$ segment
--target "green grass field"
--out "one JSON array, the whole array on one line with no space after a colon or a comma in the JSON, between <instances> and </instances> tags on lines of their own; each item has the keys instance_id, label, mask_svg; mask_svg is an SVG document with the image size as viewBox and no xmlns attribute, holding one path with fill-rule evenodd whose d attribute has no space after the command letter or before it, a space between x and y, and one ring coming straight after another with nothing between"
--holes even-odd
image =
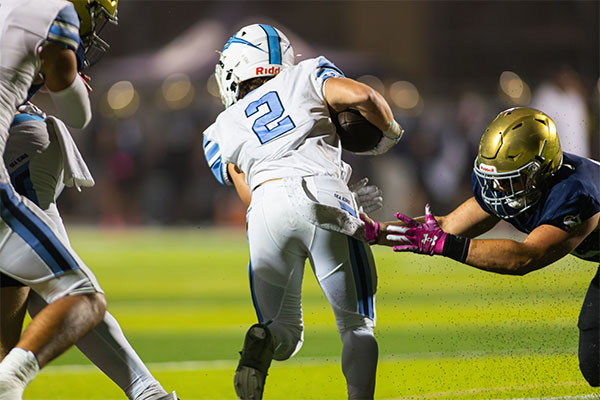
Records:
<instances>
[{"instance_id":1,"label":"green grass field","mask_svg":"<svg viewBox=\"0 0 600 400\"><path fill-rule=\"evenodd\" d=\"M375 249L379 278L377 301L378 324L376 332L380 349L376 399L499 399L559 397L600 398L600 390L590 388L580 375L577 359L577 317L584 294L597 266L579 261L571 256L552 266L524 277L509 277L482 272L442 258L393 253L389 248ZM232 379L245 331L255 320L247 278L247 252L244 231L182 230L104 231L71 229L72 245L96 274L106 292L110 310L119 321L130 341L166 390L176 390L182 400L235 398ZM307 271L304 286L305 344L293 360L272 363L265 391L265 399L341 399L345 397L345 385L340 366L341 343L338 337L330 308L315 282L314 275ZM125 399L121 390L72 348L44 369L26 390L24 399Z\"/></svg>"}]
</instances>

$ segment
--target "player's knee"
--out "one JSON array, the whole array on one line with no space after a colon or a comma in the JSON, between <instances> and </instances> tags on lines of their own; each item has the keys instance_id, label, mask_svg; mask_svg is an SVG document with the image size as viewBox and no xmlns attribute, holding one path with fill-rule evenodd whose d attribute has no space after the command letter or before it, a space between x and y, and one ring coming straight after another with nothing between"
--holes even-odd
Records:
<instances>
[{"instance_id":1,"label":"player's knee","mask_svg":"<svg viewBox=\"0 0 600 400\"><path fill-rule=\"evenodd\" d=\"M298 352L302 346L303 342L303 330L302 326L298 326L274 324L269 327L274 336L275 340L274 359L278 361L286 360L290 358Z\"/></svg>"},{"instance_id":2,"label":"player's knee","mask_svg":"<svg viewBox=\"0 0 600 400\"><path fill-rule=\"evenodd\" d=\"M344 346L350 349L369 349L375 353L377 353L378 346L372 328L368 327L360 326L362 327L355 327L346 329L340 332L342 343L343 341Z\"/></svg>"},{"instance_id":3,"label":"player's knee","mask_svg":"<svg viewBox=\"0 0 600 400\"><path fill-rule=\"evenodd\" d=\"M355 314L342 318L338 318L337 323L338 331L342 337L347 334L351 334L368 335L373 336L373 331L375 326L375 322L371 319L367 317L361 315Z\"/></svg>"},{"instance_id":4,"label":"player's knee","mask_svg":"<svg viewBox=\"0 0 600 400\"><path fill-rule=\"evenodd\" d=\"M86 314L89 319L92 325L96 325L102 321L106 312L107 306L106 300L104 294L100 293L92 293L88 294L75 295L81 302L85 302L85 306L84 306Z\"/></svg>"},{"instance_id":5,"label":"player's knee","mask_svg":"<svg viewBox=\"0 0 600 400\"><path fill-rule=\"evenodd\" d=\"M93 294L85 295L89 297L91 313L93 314L98 323L103 319L107 309L107 303L104 294L100 293Z\"/></svg>"}]
</instances>

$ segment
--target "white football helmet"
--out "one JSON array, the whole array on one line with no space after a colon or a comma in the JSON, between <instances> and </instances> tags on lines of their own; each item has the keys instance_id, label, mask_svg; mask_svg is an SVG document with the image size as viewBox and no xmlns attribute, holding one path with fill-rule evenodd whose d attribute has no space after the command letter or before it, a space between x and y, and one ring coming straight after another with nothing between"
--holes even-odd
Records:
<instances>
[{"instance_id":1,"label":"white football helmet","mask_svg":"<svg viewBox=\"0 0 600 400\"><path fill-rule=\"evenodd\" d=\"M294 65L294 55L292 47L286 36L277 29L265 24L253 24L242 28L228 40L220 54L220 58L215 68L215 75L223 104L228 108L238 100L239 88L239 83L257 77L266 77L275 75L285 68Z\"/></svg>"}]
</instances>

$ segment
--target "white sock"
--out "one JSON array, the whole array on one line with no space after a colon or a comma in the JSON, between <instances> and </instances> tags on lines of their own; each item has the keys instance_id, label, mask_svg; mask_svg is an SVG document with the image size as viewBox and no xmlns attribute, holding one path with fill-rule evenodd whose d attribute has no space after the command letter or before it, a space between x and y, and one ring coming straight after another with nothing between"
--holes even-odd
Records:
<instances>
[{"instance_id":1,"label":"white sock","mask_svg":"<svg viewBox=\"0 0 600 400\"><path fill-rule=\"evenodd\" d=\"M136 400L152 400L159 399L162 397L167 395L166 391L162 387L158 382L154 382L156 383L150 385L146 387L142 393L135 397Z\"/></svg>"},{"instance_id":2,"label":"white sock","mask_svg":"<svg viewBox=\"0 0 600 400\"><path fill-rule=\"evenodd\" d=\"M21 389L22 390L32 381L39 371L39 364L34 354L30 351L15 347L7 355L0 363L0 381Z\"/></svg>"}]
</instances>

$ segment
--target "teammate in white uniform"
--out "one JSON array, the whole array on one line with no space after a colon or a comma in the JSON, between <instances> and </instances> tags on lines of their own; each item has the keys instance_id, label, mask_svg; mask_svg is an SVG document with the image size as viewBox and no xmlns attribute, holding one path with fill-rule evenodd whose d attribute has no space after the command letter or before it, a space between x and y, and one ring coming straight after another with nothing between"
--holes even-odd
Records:
<instances>
[{"instance_id":1,"label":"teammate in white uniform","mask_svg":"<svg viewBox=\"0 0 600 400\"><path fill-rule=\"evenodd\" d=\"M341 159L342 147L330 118L330 107L338 112L354 106L372 123L384 132L384 137L370 154L380 154L392 147L401 136L402 131L383 97L367 86L344 77L341 71L323 56L294 65L292 45L280 31L270 26L255 24L243 28L227 41L216 68L216 77L226 109L205 132L204 147L209 165L221 183L234 183L242 198L250 202L247 215L247 231L250 254L249 274L252 297L259 322L248 329L234 381L238 398L257 399L262 397L265 378L272 359L283 360L290 358L300 349L303 341L301 290L305 261L309 259L316 277L334 312L337 326L343 343L342 368L347 382L348 398L373 399L378 351L374 336L376 273L371 251L364 241L364 227L357 218L357 206L347 184L352 169Z\"/></svg>"},{"instance_id":2,"label":"teammate in white uniform","mask_svg":"<svg viewBox=\"0 0 600 400\"><path fill-rule=\"evenodd\" d=\"M65 180L67 157L71 157L77 166L85 165L83 160L72 153L67 153L63 149L72 143L67 128L53 117L47 118L45 114L30 103L20 108L10 129L4 159L16 191L36 203L54 223L63 240L68 243L69 239L56 205L56 201L67 182L76 187L93 184L90 177L87 182L77 182L75 177L69 175ZM110 313L106 312L103 320L88 334L76 343L77 347L95 364L124 391L128 398L134 400L177 400L175 392L167 393L149 371L125 337L117 321ZM26 305L34 317L46 304L41 297L19 282L0 273L0 299L9 298L9 304L15 304L9 311L14 317L7 321L3 321L7 315L0 315L3 324L0 340L0 359L14 346L20 335ZM2 304L2 311L7 311L8 305ZM88 270L83 264L80 268ZM86 271L91 277L93 272ZM79 171L78 176L85 176Z\"/></svg>"},{"instance_id":3,"label":"teammate in white uniform","mask_svg":"<svg viewBox=\"0 0 600 400\"><path fill-rule=\"evenodd\" d=\"M36 315L14 347L0 363L0 400L21 399L25 387L35 376L39 369L80 339L104 318L106 306L103 294L93 275L70 247L56 209L51 205L55 199L43 190L38 192L48 208L48 216L33 202L17 193L10 182L6 166L2 163L0 167L0 272L33 289L41 298L42 310ZM88 94L84 81L77 75L77 60L75 54L80 41L78 16L72 3L62 0L0 0L0 150L4 157L10 125L18 105L27 100L29 90L45 84L61 117L72 127L82 128L89 122L91 115ZM80 16L90 30L89 49L94 42L94 25L97 18L114 16L117 0L90 1L77 1L77 7L84 13ZM58 171L38 170L41 174L36 189L48 189L52 175ZM31 137L33 147L48 145ZM7 299L14 304L22 299Z\"/></svg>"}]
</instances>

